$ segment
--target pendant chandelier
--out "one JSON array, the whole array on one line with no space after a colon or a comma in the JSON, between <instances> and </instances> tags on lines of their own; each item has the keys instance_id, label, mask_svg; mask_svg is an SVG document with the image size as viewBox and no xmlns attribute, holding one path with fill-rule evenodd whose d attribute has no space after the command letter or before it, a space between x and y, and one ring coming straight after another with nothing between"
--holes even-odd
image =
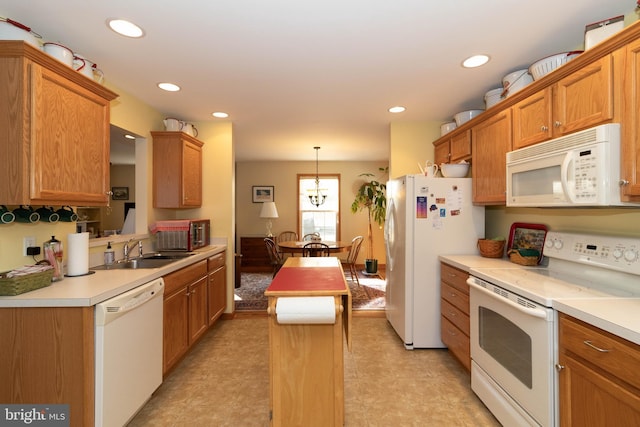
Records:
<instances>
[{"instance_id":1,"label":"pendant chandelier","mask_svg":"<svg viewBox=\"0 0 640 427\"><path fill-rule=\"evenodd\" d=\"M321 147L317 146L313 148L316 150L316 167L315 190L309 190L310 195L308 195L310 203L317 207L318 207L324 203L327 196L323 194L320 188L320 183L318 169L318 151Z\"/></svg>"}]
</instances>

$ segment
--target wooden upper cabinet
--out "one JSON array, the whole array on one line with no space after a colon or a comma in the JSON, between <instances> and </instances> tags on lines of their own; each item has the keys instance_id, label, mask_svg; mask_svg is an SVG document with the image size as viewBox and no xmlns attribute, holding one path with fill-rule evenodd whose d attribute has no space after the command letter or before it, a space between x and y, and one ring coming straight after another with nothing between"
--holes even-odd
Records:
<instances>
[{"instance_id":1,"label":"wooden upper cabinet","mask_svg":"<svg viewBox=\"0 0 640 427\"><path fill-rule=\"evenodd\" d=\"M606 55L600 59L574 72L551 86L545 88L531 95L513 106L514 139L513 144L514 150L601 124L613 122L615 118L613 70L615 55Z\"/></svg>"},{"instance_id":2,"label":"wooden upper cabinet","mask_svg":"<svg viewBox=\"0 0 640 427\"><path fill-rule=\"evenodd\" d=\"M456 163L462 160L467 160L471 159L471 130L467 130L467 131L455 134L452 137L439 142L434 147L434 163L438 165L442 163Z\"/></svg>"},{"instance_id":3,"label":"wooden upper cabinet","mask_svg":"<svg viewBox=\"0 0 640 427\"><path fill-rule=\"evenodd\" d=\"M0 180L4 185L0 186L0 204L15 205L26 204L102 206L108 204L110 143L109 138L110 100L115 99L116 94L29 45L19 41L0 41L0 99L6 100L0 104Z\"/></svg>"},{"instance_id":4,"label":"wooden upper cabinet","mask_svg":"<svg viewBox=\"0 0 640 427\"><path fill-rule=\"evenodd\" d=\"M558 82L554 87L553 116L554 136L561 136L601 124L611 122L614 118L613 55L608 55L580 69Z\"/></svg>"},{"instance_id":5,"label":"wooden upper cabinet","mask_svg":"<svg viewBox=\"0 0 640 427\"><path fill-rule=\"evenodd\" d=\"M544 141L552 138L552 112L551 108L552 102L552 88L548 87L532 95L513 106L513 148L518 149Z\"/></svg>"},{"instance_id":6,"label":"wooden upper cabinet","mask_svg":"<svg viewBox=\"0 0 640 427\"><path fill-rule=\"evenodd\" d=\"M506 153L512 150L512 126L511 109L506 109L478 124L472 128L473 165L472 169L473 189L473 203L484 205L497 205L506 203Z\"/></svg>"},{"instance_id":7,"label":"wooden upper cabinet","mask_svg":"<svg viewBox=\"0 0 640 427\"><path fill-rule=\"evenodd\" d=\"M639 113L640 109L640 39L629 44L626 48L626 73L622 90L624 94L621 148L621 172L620 177L623 184L621 188L621 197L623 201L640 201L640 117Z\"/></svg>"},{"instance_id":8,"label":"wooden upper cabinet","mask_svg":"<svg viewBox=\"0 0 640 427\"><path fill-rule=\"evenodd\" d=\"M182 132L152 132L153 140L153 192L154 208L187 208L200 207L202 203L202 149L203 143L195 138Z\"/></svg>"}]
</instances>

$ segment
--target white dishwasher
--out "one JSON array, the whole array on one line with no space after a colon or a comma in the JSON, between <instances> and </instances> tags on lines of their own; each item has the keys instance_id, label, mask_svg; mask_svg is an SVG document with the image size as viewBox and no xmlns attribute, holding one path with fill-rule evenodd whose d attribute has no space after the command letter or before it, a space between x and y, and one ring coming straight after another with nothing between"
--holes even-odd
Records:
<instances>
[{"instance_id":1,"label":"white dishwasher","mask_svg":"<svg viewBox=\"0 0 640 427\"><path fill-rule=\"evenodd\" d=\"M162 382L163 303L164 281L161 277L96 305L95 320L95 427L121 427L131 419L150 397Z\"/></svg>"}]
</instances>

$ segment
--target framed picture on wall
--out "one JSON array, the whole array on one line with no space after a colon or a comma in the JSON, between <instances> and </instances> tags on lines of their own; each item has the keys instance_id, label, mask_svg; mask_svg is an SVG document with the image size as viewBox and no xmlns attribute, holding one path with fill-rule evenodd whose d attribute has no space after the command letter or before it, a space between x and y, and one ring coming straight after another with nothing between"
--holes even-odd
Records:
<instances>
[{"instance_id":1,"label":"framed picture on wall","mask_svg":"<svg viewBox=\"0 0 640 427\"><path fill-rule=\"evenodd\" d=\"M112 187L112 200L129 200L129 187Z\"/></svg>"},{"instance_id":2,"label":"framed picture on wall","mask_svg":"<svg viewBox=\"0 0 640 427\"><path fill-rule=\"evenodd\" d=\"M252 186L252 203L273 202L274 200L274 186Z\"/></svg>"}]
</instances>

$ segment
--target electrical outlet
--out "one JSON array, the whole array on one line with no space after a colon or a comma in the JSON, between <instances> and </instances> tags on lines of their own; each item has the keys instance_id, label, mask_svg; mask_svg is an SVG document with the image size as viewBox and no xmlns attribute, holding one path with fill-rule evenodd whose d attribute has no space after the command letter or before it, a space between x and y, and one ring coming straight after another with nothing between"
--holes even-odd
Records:
<instances>
[{"instance_id":1,"label":"electrical outlet","mask_svg":"<svg viewBox=\"0 0 640 427\"><path fill-rule=\"evenodd\" d=\"M28 256L27 252L27 248L36 246L36 238L33 236L27 236L29 237L24 237L23 242L23 254L24 256Z\"/></svg>"}]
</instances>

